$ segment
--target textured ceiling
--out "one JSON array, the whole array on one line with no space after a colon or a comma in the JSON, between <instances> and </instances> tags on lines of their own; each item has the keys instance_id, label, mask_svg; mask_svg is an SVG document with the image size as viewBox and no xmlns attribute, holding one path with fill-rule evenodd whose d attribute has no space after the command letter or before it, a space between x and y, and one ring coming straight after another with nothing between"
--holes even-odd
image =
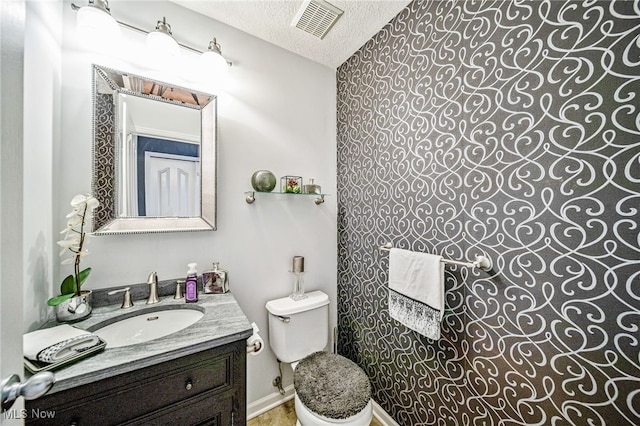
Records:
<instances>
[{"instance_id":1,"label":"textured ceiling","mask_svg":"<svg viewBox=\"0 0 640 426\"><path fill-rule=\"evenodd\" d=\"M402 10L411 0L329 0L330 3L345 12L325 37L321 40L290 25L303 0L171 0L172 2L212 18L312 60L333 68L337 68Z\"/></svg>"}]
</instances>

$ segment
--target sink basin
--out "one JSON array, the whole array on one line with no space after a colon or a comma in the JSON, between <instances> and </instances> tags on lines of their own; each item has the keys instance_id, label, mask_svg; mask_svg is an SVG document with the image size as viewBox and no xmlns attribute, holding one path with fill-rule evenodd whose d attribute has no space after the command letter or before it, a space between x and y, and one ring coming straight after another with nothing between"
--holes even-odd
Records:
<instances>
[{"instance_id":1,"label":"sink basin","mask_svg":"<svg viewBox=\"0 0 640 426\"><path fill-rule=\"evenodd\" d=\"M107 343L107 348L115 348L133 345L163 337L181 330L193 324L198 321L204 316L203 312L193 309L169 309L142 313L132 317L126 318L97 329L92 332L98 336Z\"/></svg>"}]
</instances>

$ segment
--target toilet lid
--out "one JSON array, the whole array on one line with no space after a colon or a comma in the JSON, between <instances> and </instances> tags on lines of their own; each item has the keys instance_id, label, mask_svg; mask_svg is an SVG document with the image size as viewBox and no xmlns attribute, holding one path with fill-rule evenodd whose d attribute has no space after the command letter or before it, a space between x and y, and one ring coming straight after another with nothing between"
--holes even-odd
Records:
<instances>
[{"instance_id":1,"label":"toilet lid","mask_svg":"<svg viewBox=\"0 0 640 426\"><path fill-rule=\"evenodd\" d=\"M297 394L302 403L312 412L331 419L345 419L357 414L365 408L371 398L371 386L368 378L362 369L350 360L342 356L326 352L316 352L300 361L294 373L294 385Z\"/></svg>"}]
</instances>

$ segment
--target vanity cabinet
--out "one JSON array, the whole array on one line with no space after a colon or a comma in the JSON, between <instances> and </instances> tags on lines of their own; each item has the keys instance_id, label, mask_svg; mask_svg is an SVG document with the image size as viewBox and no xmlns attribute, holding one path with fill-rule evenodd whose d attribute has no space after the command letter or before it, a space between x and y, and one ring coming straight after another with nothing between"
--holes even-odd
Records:
<instances>
[{"instance_id":1,"label":"vanity cabinet","mask_svg":"<svg viewBox=\"0 0 640 426\"><path fill-rule=\"evenodd\" d=\"M119 424L134 425L246 425L246 342L242 340L147 367L114 376L110 378L60 391L32 401L26 401L27 425L115 425Z\"/></svg>"}]
</instances>

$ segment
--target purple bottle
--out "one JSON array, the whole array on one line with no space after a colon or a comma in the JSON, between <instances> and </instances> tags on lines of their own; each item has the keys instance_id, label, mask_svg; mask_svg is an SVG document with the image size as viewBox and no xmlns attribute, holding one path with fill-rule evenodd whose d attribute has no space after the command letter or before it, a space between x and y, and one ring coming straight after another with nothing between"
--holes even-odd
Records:
<instances>
[{"instance_id":1,"label":"purple bottle","mask_svg":"<svg viewBox=\"0 0 640 426\"><path fill-rule=\"evenodd\" d=\"M188 264L189 269L187 273L185 284L185 301L188 303L198 302L197 269L196 271L197 264L195 263Z\"/></svg>"}]
</instances>

